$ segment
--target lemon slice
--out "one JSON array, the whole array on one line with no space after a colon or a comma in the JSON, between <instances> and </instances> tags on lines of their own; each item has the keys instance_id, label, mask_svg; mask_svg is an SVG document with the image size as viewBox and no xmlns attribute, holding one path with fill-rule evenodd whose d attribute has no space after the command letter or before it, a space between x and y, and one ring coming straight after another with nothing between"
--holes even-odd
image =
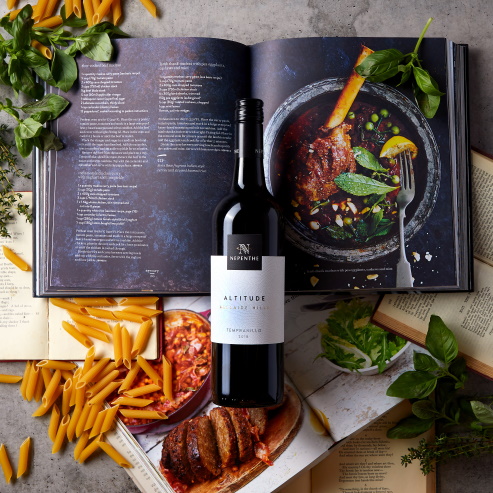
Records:
<instances>
[{"instance_id":1,"label":"lemon slice","mask_svg":"<svg viewBox=\"0 0 493 493\"><path fill-rule=\"evenodd\" d=\"M369 356L357 348L358 347L342 344L335 344L338 346L344 351L347 353L351 353L353 354L358 358L364 359L364 362L362 363L360 368L368 368L372 366L372 362Z\"/></svg>"},{"instance_id":2,"label":"lemon slice","mask_svg":"<svg viewBox=\"0 0 493 493\"><path fill-rule=\"evenodd\" d=\"M417 146L412 142L408 139L402 136L394 136L389 139L383 146L380 153L380 157L392 158L404 151L409 150L413 159L417 156L418 150Z\"/></svg>"}]
</instances>

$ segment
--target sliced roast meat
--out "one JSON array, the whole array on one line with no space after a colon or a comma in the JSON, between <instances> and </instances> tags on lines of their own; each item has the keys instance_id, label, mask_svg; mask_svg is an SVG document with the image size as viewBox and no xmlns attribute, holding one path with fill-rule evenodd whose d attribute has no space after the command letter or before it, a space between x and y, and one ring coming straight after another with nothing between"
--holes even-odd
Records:
<instances>
[{"instance_id":1,"label":"sliced roast meat","mask_svg":"<svg viewBox=\"0 0 493 493\"><path fill-rule=\"evenodd\" d=\"M187 444L188 426L189 422L185 421L173 429L167 436L163 445L163 458L169 466L168 467L178 480L186 484L190 484L194 482L194 476L188 458ZM164 449L167 448L169 454L168 458L164 457Z\"/></svg>"},{"instance_id":2,"label":"sliced roast meat","mask_svg":"<svg viewBox=\"0 0 493 493\"><path fill-rule=\"evenodd\" d=\"M250 421L253 426L257 428L258 434L260 437L265 433L267 425L268 416L268 412L266 408L248 408L248 414Z\"/></svg>"},{"instance_id":3,"label":"sliced roast meat","mask_svg":"<svg viewBox=\"0 0 493 493\"><path fill-rule=\"evenodd\" d=\"M227 467L232 466L238 461L238 445L235 430L230 415L226 409L222 407L216 407L211 410L209 414L215 434L218 447L218 451L222 462L222 467Z\"/></svg>"},{"instance_id":4,"label":"sliced roast meat","mask_svg":"<svg viewBox=\"0 0 493 493\"><path fill-rule=\"evenodd\" d=\"M231 418L236 434L238 446L238 458L240 462L244 462L254 457L253 438L252 439L251 425L244 408L226 408Z\"/></svg>"}]
</instances>

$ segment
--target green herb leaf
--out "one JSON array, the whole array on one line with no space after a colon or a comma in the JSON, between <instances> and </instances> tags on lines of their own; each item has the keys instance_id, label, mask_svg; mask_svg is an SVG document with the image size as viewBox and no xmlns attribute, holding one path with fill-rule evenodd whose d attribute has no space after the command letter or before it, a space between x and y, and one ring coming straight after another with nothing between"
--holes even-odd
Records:
<instances>
[{"instance_id":1,"label":"green herb leaf","mask_svg":"<svg viewBox=\"0 0 493 493\"><path fill-rule=\"evenodd\" d=\"M432 393L436 386L438 378L434 375L428 372L422 371L407 371L400 375L389 387L387 391L388 396L412 399L423 399Z\"/></svg>"},{"instance_id":2,"label":"green herb leaf","mask_svg":"<svg viewBox=\"0 0 493 493\"><path fill-rule=\"evenodd\" d=\"M61 49L55 48L54 51L51 69L51 74L55 83L55 86L66 92L70 89L77 78L78 72L75 60Z\"/></svg>"},{"instance_id":3,"label":"green herb leaf","mask_svg":"<svg viewBox=\"0 0 493 493\"><path fill-rule=\"evenodd\" d=\"M493 425L493 411L491 407L487 405L480 401L475 400L470 402L473 412L475 416L480 422L484 424Z\"/></svg>"},{"instance_id":4,"label":"green herb leaf","mask_svg":"<svg viewBox=\"0 0 493 493\"><path fill-rule=\"evenodd\" d=\"M414 96L419 108L423 113L426 118L433 118L437 112L440 102L440 96L436 96L424 93L417 85L413 84L413 90Z\"/></svg>"},{"instance_id":5,"label":"green herb leaf","mask_svg":"<svg viewBox=\"0 0 493 493\"><path fill-rule=\"evenodd\" d=\"M436 410L434 402L425 398L424 400L418 400L412 404L412 411L414 415L421 419L429 420L430 419L435 419L441 414Z\"/></svg>"},{"instance_id":6,"label":"green herb leaf","mask_svg":"<svg viewBox=\"0 0 493 493\"><path fill-rule=\"evenodd\" d=\"M20 109L24 112L31 115L41 112L45 112L49 114L49 120L55 119L59 116L68 105L69 101L62 97L58 95L54 94L47 94L41 100L25 104Z\"/></svg>"},{"instance_id":7,"label":"green herb leaf","mask_svg":"<svg viewBox=\"0 0 493 493\"><path fill-rule=\"evenodd\" d=\"M403 419L399 422L392 428L387 431L387 437L394 439L404 439L413 438L418 436L431 429L435 421L434 419L421 419L415 416L411 416Z\"/></svg>"},{"instance_id":8,"label":"green herb leaf","mask_svg":"<svg viewBox=\"0 0 493 493\"><path fill-rule=\"evenodd\" d=\"M401 62L405 57L403 53L395 49L379 50L371 54L366 57L361 64L356 67L355 70L358 74L366 78L371 82L381 82L394 76L399 72L399 66Z\"/></svg>"},{"instance_id":9,"label":"green herb leaf","mask_svg":"<svg viewBox=\"0 0 493 493\"><path fill-rule=\"evenodd\" d=\"M29 46L31 41L31 32L34 21L31 17L33 12L32 6L28 4L20 11L12 23L11 35L13 36L13 40L12 47L14 51L18 51Z\"/></svg>"},{"instance_id":10,"label":"green herb leaf","mask_svg":"<svg viewBox=\"0 0 493 493\"><path fill-rule=\"evenodd\" d=\"M43 151L48 151L53 150L57 151L63 148L63 145L59 138L51 131L43 127L39 136L33 139L33 144L38 148Z\"/></svg>"},{"instance_id":11,"label":"green herb leaf","mask_svg":"<svg viewBox=\"0 0 493 493\"><path fill-rule=\"evenodd\" d=\"M108 34L104 32L102 33L97 33L90 35L82 35L75 40L75 45L79 51L87 57L97 61L107 61L111 60L113 52L113 47Z\"/></svg>"},{"instance_id":12,"label":"green herb leaf","mask_svg":"<svg viewBox=\"0 0 493 493\"><path fill-rule=\"evenodd\" d=\"M28 157L32 151L33 147L33 143L31 139L28 139L21 137L19 127L15 127L14 132L15 140L17 149L19 153L23 157Z\"/></svg>"},{"instance_id":13,"label":"green herb leaf","mask_svg":"<svg viewBox=\"0 0 493 493\"><path fill-rule=\"evenodd\" d=\"M19 123L18 127L16 129L20 138L25 139L29 139L33 137L37 137L40 133L42 128L43 128L42 124L38 122L32 118L27 118Z\"/></svg>"},{"instance_id":14,"label":"green herb leaf","mask_svg":"<svg viewBox=\"0 0 493 493\"><path fill-rule=\"evenodd\" d=\"M383 172L387 171L386 168L382 167L375 156L368 150L362 147L353 147L353 151L355 159L358 164L367 169L375 171L383 171Z\"/></svg>"},{"instance_id":15,"label":"green herb leaf","mask_svg":"<svg viewBox=\"0 0 493 493\"><path fill-rule=\"evenodd\" d=\"M420 371L436 371L440 368L436 360L427 354L414 351L413 359L414 363L414 369Z\"/></svg>"},{"instance_id":16,"label":"green herb leaf","mask_svg":"<svg viewBox=\"0 0 493 493\"><path fill-rule=\"evenodd\" d=\"M374 194L385 194L397 189L399 187L393 187L386 185L386 184L361 174L351 173L342 173L336 177L334 181L338 187L347 192L357 196L364 196Z\"/></svg>"},{"instance_id":17,"label":"green herb leaf","mask_svg":"<svg viewBox=\"0 0 493 493\"><path fill-rule=\"evenodd\" d=\"M413 73L417 84L421 90L425 93L429 95L436 96L442 96L446 93L441 92L438 88L438 84L436 82L427 71L419 67L413 67Z\"/></svg>"},{"instance_id":18,"label":"green herb leaf","mask_svg":"<svg viewBox=\"0 0 493 493\"><path fill-rule=\"evenodd\" d=\"M425 341L426 347L433 356L444 363L450 363L458 356L458 345L455 337L452 331L448 328L440 317L435 315L431 315L427 335Z\"/></svg>"}]
</instances>

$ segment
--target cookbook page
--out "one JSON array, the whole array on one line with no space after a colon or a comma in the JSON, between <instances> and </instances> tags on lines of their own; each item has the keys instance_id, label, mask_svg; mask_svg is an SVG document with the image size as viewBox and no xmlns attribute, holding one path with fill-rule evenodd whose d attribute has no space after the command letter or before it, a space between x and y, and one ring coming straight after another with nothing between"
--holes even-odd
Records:
<instances>
[{"instance_id":1,"label":"cookbook page","mask_svg":"<svg viewBox=\"0 0 493 493\"><path fill-rule=\"evenodd\" d=\"M116 55L111 63L99 62L82 58L79 62L79 84L67 96L71 103L70 108L56 122L56 132L66 146L60 151L49 154L43 162L37 184L41 196L39 233L43 235L38 244L39 272L38 294L126 293L151 291L160 293L208 292L212 210L229 190L232 178L232 123L235 99L248 95L249 61L247 47L233 42L202 38L116 39Z\"/></svg>"},{"instance_id":2,"label":"cookbook page","mask_svg":"<svg viewBox=\"0 0 493 493\"><path fill-rule=\"evenodd\" d=\"M306 38L269 41L252 46L252 93L266 102L266 121L264 163L267 182L285 212L287 240L286 256L291 265L287 275L287 289L291 291L353 290L364 289L374 291L395 288L422 290L457 288L458 278L455 214L459 213L454 198L454 175L449 142L448 103L444 97L434 118L426 119L416 105L410 85L396 86L354 80L347 86L358 58L371 50L398 49L405 53L412 50L416 40L404 38ZM447 75L447 44L445 39L427 39L420 55L443 91L449 90ZM415 179L414 197L403 211L395 200L400 190L404 164L400 150L409 150ZM406 280L396 274L401 251L410 264L410 274ZM405 213L403 243L399 238L399 218ZM465 248L464 239L459 238L460 248Z\"/></svg>"},{"instance_id":3,"label":"cookbook page","mask_svg":"<svg viewBox=\"0 0 493 493\"><path fill-rule=\"evenodd\" d=\"M43 359L48 357L48 336L47 305L46 300L32 298L32 271L23 271L13 264L1 252L0 257L0 317L1 321L0 330L2 342L0 346L0 360L31 359ZM25 217L14 214L14 219L8 226L12 238L1 238L1 244L9 248L26 262L32 266L32 225L25 221ZM32 192L22 192L22 203L32 206Z\"/></svg>"}]
</instances>

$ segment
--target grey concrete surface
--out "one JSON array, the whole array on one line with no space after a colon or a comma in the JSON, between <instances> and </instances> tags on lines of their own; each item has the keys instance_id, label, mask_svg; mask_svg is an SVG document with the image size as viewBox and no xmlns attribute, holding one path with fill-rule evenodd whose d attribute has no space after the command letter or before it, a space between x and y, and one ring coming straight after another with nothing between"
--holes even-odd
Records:
<instances>
[{"instance_id":1,"label":"grey concrete surface","mask_svg":"<svg viewBox=\"0 0 493 493\"><path fill-rule=\"evenodd\" d=\"M493 155L493 56L493 2L489 0L363 0L232 0L156 0L160 13L159 19L152 19L137 0L123 2L126 16L122 28L134 37L161 36L207 36L225 38L249 44L273 38L324 36L417 36L428 18L435 17L427 36L445 36L457 42L468 43L470 47L470 85L471 143L475 146ZM31 418L37 405L22 401L16 385L0 384L0 443L5 443L13 463L17 460L19 444L29 435L33 437L33 466L28 476L7 486L0 472L0 493L20 492L85 493L132 493L138 491L123 469L119 469L110 459L101 455L82 466L72 459L73 444L69 444L62 454L50 455L51 445L46 434L48 418ZM492 492L493 468L493 456L476 459L455 461L439 469L437 492L442 493ZM0 373L18 373L23 371L23 363L7 363L1 362ZM493 395L493 383L477 377L473 387ZM28 189L29 183L18 188ZM0 88L0 98L5 95Z\"/></svg>"}]
</instances>

